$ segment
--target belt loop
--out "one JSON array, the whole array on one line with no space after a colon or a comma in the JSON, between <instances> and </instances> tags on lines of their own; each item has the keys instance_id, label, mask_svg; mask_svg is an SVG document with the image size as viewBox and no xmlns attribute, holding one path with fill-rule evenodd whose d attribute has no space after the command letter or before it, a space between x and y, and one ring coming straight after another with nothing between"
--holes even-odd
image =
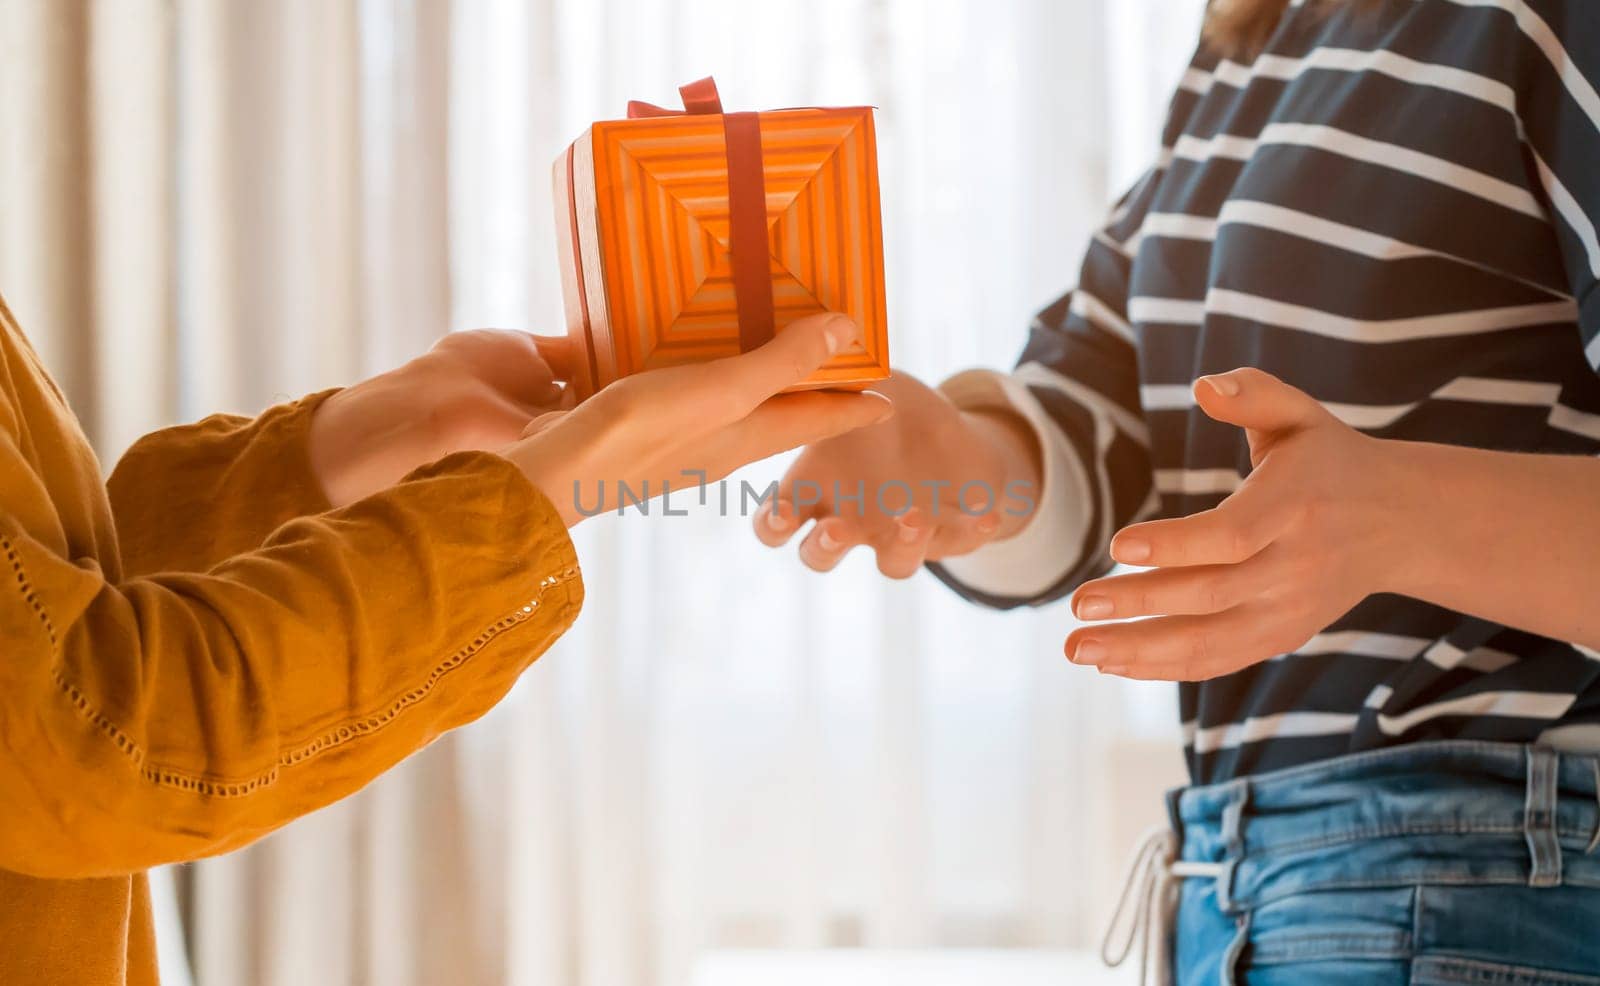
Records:
<instances>
[{"instance_id":1,"label":"belt loop","mask_svg":"<svg viewBox=\"0 0 1600 986\"><path fill-rule=\"evenodd\" d=\"M1245 854L1244 831L1245 813L1250 801L1251 793L1250 781L1247 777L1237 779L1229 784L1228 799L1221 813L1220 835L1226 846L1226 853L1221 870L1216 877L1216 892L1218 904L1224 913L1237 913L1237 903L1234 899L1234 887L1236 871Z\"/></svg>"},{"instance_id":2,"label":"belt loop","mask_svg":"<svg viewBox=\"0 0 1600 986\"><path fill-rule=\"evenodd\" d=\"M1176 787L1165 792L1164 798L1168 817L1169 825L1175 836L1175 844L1177 856L1181 858L1184 841L1184 827L1181 811L1181 796L1187 788L1181 787ZM1600 774L1597 774L1597 780L1600 780Z\"/></svg>"},{"instance_id":3,"label":"belt loop","mask_svg":"<svg viewBox=\"0 0 1600 986\"><path fill-rule=\"evenodd\" d=\"M1560 885L1562 880L1562 858L1556 827L1557 787L1559 775L1559 755L1551 748L1532 746L1527 748L1528 765L1526 798L1524 814L1524 832L1531 858L1531 868L1528 884L1532 887L1551 887Z\"/></svg>"},{"instance_id":4,"label":"belt loop","mask_svg":"<svg viewBox=\"0 0 1600 986\"><path fill-rule=\"evenodd\" d=\"M1584 851L1586 855L1593 854L1600 845L1600 757L1589 757L1594 783L1595 821L1591 838Z\"/></svg>"},{"instance_id":5,"label":"belt loop","mask_svg":"<svg viewBox=\"0 0 1600 986\"><path fill-rule=\"evenodd\" d=\"M1220 964L1219 986L1238 986L1241 960L1250 940L1252 928L1252 913L1247 911L1236 918L1236 932L1225 951Z\"/></svg>"},{"instance_id":6,"label":"belt loop","mask_svg":"<svg viewBox=\"0 0 1600 986\"><path fill-rule=\"evenodd\" d=\"M1250 781L1248 777L1239 778L1228 784L1227 801L1222 810L1221 818L1220 835L1226 844L1229 856L1242 856L1244 849L1243 839L1244 813L1250 799Z\"/></svg>"}]
</instances>

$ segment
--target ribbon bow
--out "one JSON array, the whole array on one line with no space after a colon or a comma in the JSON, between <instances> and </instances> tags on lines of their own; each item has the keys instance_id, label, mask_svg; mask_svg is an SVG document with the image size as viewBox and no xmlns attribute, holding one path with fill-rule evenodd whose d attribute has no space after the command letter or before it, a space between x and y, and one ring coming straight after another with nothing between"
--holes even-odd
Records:
<instances>
[{"instance_id":1,"label":"ribbon bow","mask_svg":"<svg viewBox=\"0 0 1600 986\"><path fill-rule=\"evenodd\" d=\"M774 303L767 232L766 197L759 114L752 112L725 113L713 78L707 77L679 87L685 110L672 110L635 100L629 102L627 114L630 119L692 115L721 115L725 138L730 222L729 247L742 352L751 350L771 340L775 333Z\"/></svg>"}]
</instances>

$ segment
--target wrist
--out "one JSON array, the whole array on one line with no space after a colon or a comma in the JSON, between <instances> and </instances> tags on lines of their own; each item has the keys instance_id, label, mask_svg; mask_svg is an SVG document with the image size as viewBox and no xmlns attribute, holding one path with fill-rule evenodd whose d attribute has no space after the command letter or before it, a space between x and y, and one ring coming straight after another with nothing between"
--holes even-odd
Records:
<instances>
[{"instance_id":1,"label":"wrist","mask_svg":"<svg viewBox=\"0 0 1600 986\"><path fill-rule=\"evenodd\" d=\"M434 457L400 454L420 445L418 422L425 426L437 416L428 408L429 390L418 378L412 363L356 384L331 396L316 409L310 426L308 455L313 470L330 504L343 506L398 481L406 472Z\"/></svg>"},{"instance_id":2,"label":"wrist","mask_svg":"<svg viewBox=\"0 0 1600 986\"><path fill-rule=\"evenodd\" d=\"M1439 456L1444 447L1426 443L1370 438L1371 450L1364 467L1375 482L1376 495L1370 499L1371 514L1366 524L1375 534L1370 565L1372 591L1429 600L1452 564L1441 550L1449 541L1439 536L1441 524L1448 529L1449 523L1441 514L1451 508L1438 497L1439 489L1447 487L1448 456Z\"/></svg>"},{"instance_id":3,"label":"wrist","mask_svg":"<svg viewBox=\"0 0 1600 986\"><path fill-rule=\"evenodd\" d=\"M587 454L593 451L592 446L572 442L570 433L559 428L559 418L553 415L552 420L529 436L499 451L499 455L512 463L554 506L566 527L573 528L583 520L602 511L608 502L607 494L614 491L615 482L602 477L602 471L591 463Z\"/></svg>"},{"instance_id":4,"label":"wrist","mask_svg":"<svg viewBox=\"0 0 1600 986\"><path fill-rule=\"evenodd\" d=\"M996 511L1001 520L992 540L1006 540L1021 531L1032 517L1032 511L1012 511L999 508L1013 490L1031 490L1030 502L1036 503L1043 472L1041 451L1036 434L1028 423L1015 413L999 408L961 410L961 418L974 438L989 451L992 464L984 481L990 484L992 493L990 508Z\"/></svg>"},{"instance_id":5,"label":"wrist","mask_svg":"<svg viewBox=\"0 0 1600 986\"><path fill-rule=\"evenodd\" d=\"M366 399L358 390L362 385L358 384L333 395L315 411L308 434L308 457L312 470L327 500L335 507L341 507L361 498L363 485L359 478L368 471L371 450L376 444L367 433L366 418L359 409Z\"/></svg>"}]
</instances>

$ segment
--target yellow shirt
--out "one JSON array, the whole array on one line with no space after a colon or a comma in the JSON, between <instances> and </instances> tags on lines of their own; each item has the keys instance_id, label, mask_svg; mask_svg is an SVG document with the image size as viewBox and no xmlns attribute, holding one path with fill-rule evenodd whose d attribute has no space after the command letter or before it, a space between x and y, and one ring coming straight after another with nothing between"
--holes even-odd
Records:
<instances>
[{"instance_id":1,"label":"yellow shirt","mask_svg":"<svg viewBox=\"0 0 1600 986\"><path fill-rule=\"evenodd\" d=\"M356 790L445 731L483 715L576 617L584 594L573 547L553 506L507 461L486 453L459 453L417 470L397 486L342 509L330 510L310 470L305 436L320 395L246 419L220 416L151 435L131 449L107 484L68 406L0 301L0 983L107 986L157 981L145 868L229 851Z\"/></svg>"}]
</instances>

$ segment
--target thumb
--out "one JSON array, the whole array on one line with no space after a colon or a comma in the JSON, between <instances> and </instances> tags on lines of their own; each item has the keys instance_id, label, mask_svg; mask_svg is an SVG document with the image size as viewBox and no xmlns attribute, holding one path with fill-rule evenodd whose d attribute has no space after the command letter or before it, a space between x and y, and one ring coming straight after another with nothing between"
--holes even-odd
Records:
<instances>
[{"instance_id":1,"label":"thumb","mask_svg":"<svg viewBox=\"0 0 1600 986\"><path fill-rule=\"evenodd\" d=\"M539 355L550 369L555 381L570 382L573 378L577 356L569 336L546 336L529 334Z\"/></svg>"},{"instance_id":2,"label":"thumb","mask_svg":"<svg viewBox=\"0 0 1600 986\"><path fill-rule=\"evenodd\" d=\"M772 397L744 418L725 427L718 441L718 448L727 472L739 466L880 422L892 415L893 407L887 399L875 393L848 393L812 391Z\"/></svg>"},{"instance_id":3,"label":"thumb","mask_svg":"<svg viewBox=\"0 0 1600 986\"><path fill-rule=\"evenodd\" d=\"M707 370L719 383L736 396L740 404L739 415L743 416L782 390L800 382L838 353L856 341L861 333L858 327L848 316L836 313L822 313L800 319L779 331L771 341L747 353L706 364Z\"/></svg>"},{"instance_id":4,"label":"thumb","mask_svg":"<svg viewBox=\"0 0 1600 986\"><path fill-rule=\"evenodd\" d=\"M1306 393L1259 369L1245 367L1219 374L1200 377L1192 386L1196 402L1207 415L1218 421L1248 429L1253 443L1259 434L1297 431L1328 419L1329 413Z\"/></svg>"},{"instance_id":5,"label":"thumb","mask_svg":"<svg viewBox=\"0 0 1600 986\"><path fill-rule=\"evenodd\" d=\"M530 420L521 433L521 439L527 439L542 432L567 416L569 412L561 410L544 413Z\"/></svg>"}]
</instances>

